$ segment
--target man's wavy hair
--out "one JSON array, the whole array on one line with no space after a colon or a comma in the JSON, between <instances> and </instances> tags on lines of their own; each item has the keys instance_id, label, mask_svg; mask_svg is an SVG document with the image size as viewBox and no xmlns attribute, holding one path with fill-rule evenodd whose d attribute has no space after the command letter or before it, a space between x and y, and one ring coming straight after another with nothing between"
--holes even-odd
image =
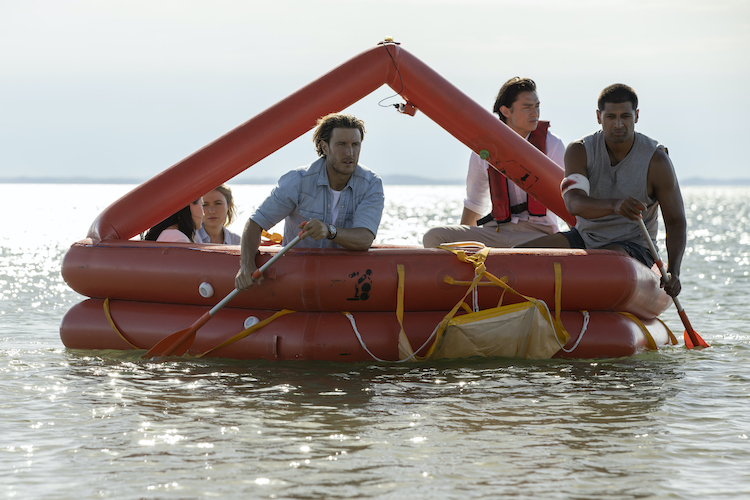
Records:
<instances>
[{"instance_id":1,"label":"man's wavy hair","mask_svg":"<svg viewBox=\"0 0 750 500\"><path fill-rule=\"evenodd\" d=\"M598 99L598 107L599 111L603 111L606 103L609 102L615 104L629 102L633 105L633 110L638 110L638 98L636 92L628 85L618 83L609 86L602 90Z\"/></svg>"},{"instance_id":2,"label":"man's wavy hair","mask_svg":"<svg viewBox=\"0 0 750 500\"><path fill-rule=\"evenodd\" d=\"M513 77L503 84L499 91L492 111L497 114L502 122L507 123L506 117L499 111L502 106L510 108L517 99L520 92L536 92L536 83L530 78Z\"/></svg>"},{"instance_id":3,"label":"man's wavy hair","mask_svg":"<svg viewBox=\"0 0 750 500\"><path fill-rule=\"evenodd\" d=\"M332 133L335 128L343 128L358 129L361 135L361 139L364 140L365 132L364 122L352 115L340 113L333 113L320 118L317 122L317 126L314 132L312 140L315 145L317 153L321 157L325 157L320 142L324 142L330 146L330 141Z\"/></svg>"}]
</instances>

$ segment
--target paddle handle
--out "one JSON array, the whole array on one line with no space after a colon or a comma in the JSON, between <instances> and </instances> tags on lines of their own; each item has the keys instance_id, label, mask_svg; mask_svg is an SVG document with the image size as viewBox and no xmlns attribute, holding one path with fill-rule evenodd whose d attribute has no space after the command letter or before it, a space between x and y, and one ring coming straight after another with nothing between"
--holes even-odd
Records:
<instances>
[{"instance_id":1,"label":"paddle handle","mask_svg":"<svg viewBox=\"0 0 750 500\"><path fill-rule=\"evenodd\" d=\"M288 244L280 250L270 259L252 274L253 279L256 280L261 277L262 273L267 269L285 253L299 242L302 231ZM235 297L240 291L236 288L218 303L207 313L209 317L213 316Z\"/></svg>"},{"instance_id":2,"label":"paddle handle","mask_svg":"<svg viewBox=\"0 0 750 500\"><path fill-rule=\"evenodd\" d=\"M695 346L707 347L709 346L698 334L693 328L678 298L672 297L679 316L685 328L685 335L686 345L689 349ZM648 244L655 261L664 280L666 280L668 275L663 262L660 258L658 251L649 234L642 217L639 215L638 220L641 230Z\"/></svg>"},{"instance_id":3,"label":"paddle handle","mask_svg":"<svg viewBox=\"0 0 750 500\"><path fill-rule=\"evenodd\" d=\"M258 269L252 273L253 280L256 280L261 277L262 273L269 267L285 253L300 241L300 236L302 233L301 231L292 241L280 250L270 259Z\"/></svg>"},{"instance_id":4,"label":"paddle handle","mask_svg":"<svg viewBox=\"0 0 750 500\"><path fill-rule=\"evenodd\" d=\"M216 314L220 310L238 294L239 290L236 288L231 292L212 308L207 314L210 317Z\"/></svg>"}]
</instances>

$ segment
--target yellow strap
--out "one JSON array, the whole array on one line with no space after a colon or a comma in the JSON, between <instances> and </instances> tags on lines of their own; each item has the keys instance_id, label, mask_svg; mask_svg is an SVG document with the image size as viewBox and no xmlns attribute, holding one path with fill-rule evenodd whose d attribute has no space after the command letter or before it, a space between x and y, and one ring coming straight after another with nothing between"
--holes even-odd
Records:
<instances>
[{"instance_id":1,"label":"yellow strap","mask_svg":"<svg viewBox=\"0 0 750 500\"><path fill-rule=\"evenodd\" d=\"M562 342L564 338L566 343L569 340L570 336L567 332L560 319L562 283L561 266L559 262L554 262L555 284L555 320L554 325L556 333ZM562 332L562 339L560 337Z\"/></svg>"},{"instance_id":2,"label":"yellow strap","mask_svg":"<svg viewBox=\"0 0 750 500\"><path fill-rule=\"evenodd\" d=\"M398 280L397 299L397 307L396 314L401 328L399 334L399 338L398 342L401 359L411 356L414 352L403 327L404 291L405 286L404 265L397 265ZM462 298L444 318L441 322L438 328L435 339L425 355L423 356L414 355L413 359L420 361L427 360L434 351L441 343L443 333L448 322L465 303L466 298L482 277L482 274L477 273L471 287L466 292Z\"/></svg>"},{"instance_id":3,"label":"yellow strap","mask_svg":"<svg viewBox=\"0 0 750 500\"><path fill-rule=\"evenodd\" d=\"M450 285L463 286L467 286L471 285L474 281L462 281L456 280L451 277L446 275L444 278L444 282ZM477 286L491 286L493 287L497 286L493 283L488 281L482 281L477 284ZM507 277L498 278L503 282L507 282Z\"/></svg>"},{"instance_id":4,"label":"yellow strap","mask_svg":"<svg viewBox=\"0 0 750 500\"><path fill-rule=\"evenodd\" d=\"M284 309L275 313L268 318L246 329L220 344L194 357L199 358L213 351L220 348L235 342L251 334L270 323L276 319L284 315L295 312L292 310Z\"/></svg>"},{"instance_id":5,"label":"yellow strap","mask_svg":"<svg viewBox=\"0 0 750 500\"><path fill-rule=\"evenodd\" d=\"M403 324L404 297L405 285L405 280L404 265L399 264L397 267L398 282L397 287L397 303L396 314L400 327L400 331L398 337L398 349L400 359L409 358L414 352L406 335ZM425 359L415 355L414 359L421 360Z\"/></svg>"},{"instance_id":6,"label":"yellow strap","mask_svg":"<svg viewBox=\"0 0 750 500\"><path fill-rule=\"evenodd\" d=\"M436 335L434 340L424 357L415 356L416 359L421 361L429 359L433 353L442 343L443 336L450 320L454 317L461 305L465 303L466 298L476 287L483 274L477 273L475 278L471 285L461 299L447 315L442 320L437 329Z\"/></svg>"},{"instance_id":7,"label":"yellow strap","mask_svg":"<svg viewBox=\"0 0 750 500\"><path fill-rule=\"evenodd\" d=\"M507 277L498 278L487 271L485 263L489 253L490 247L483 247L472 255L467 255L462 248L469 246L476 248L475 244L458 243L460 244L445 244L437 247L454 253L460 261L469 263L475 268L475 277L463 297L443 319L436 330L436 336L434 341L425 356L413 356L418 360L426 360L441 345L444 332L448 324L460 308L469 309L465 301L467 296L479 285L482 278L486 278L489 281L480 283L501 287L503 291L498 307L502 302L505 292L509 291L533 304L552 327L560 342L564 345L571 338L560 321L561 287L561 268L559 263L555 263L555 304L556 314L555 319L552 318L545 304L538 299L521 294L507 284ZM402 320L403 310L403 266L399 266L399 293L397 309L397 317L401 326L401 330L399 334L399 350L400 354L412 355L413 351L404 331ZM459 284L454 279L447 276L443 280L450 284Z\"/></svg>"},{"instance_id":8,"label":"yellow strap","mask_svg":"<svg viewBox=\"0 0 750 500\"><path fill-rule=\"evenodd\" d=\"M117 334L123 340L129 345L135 349L142 349L131 342L123 335L116 325L112 317L111 316L109 304L109 298L105 298L103 306L104 312L108 321L110 325Z\"/></svg>"},{"instance_id":9,"label":"yellow strap","mask_svg":"<svg viewBox=\"0 0 750 500\"><path fill-rule=\"evenodd\" d=\"M673 333L669 328L662 320L657 317L658 318L654 318L661 323L663 325L667 332L670 339L670 344L673 345L677 345L678 343L677 339Z\"/></svg>"},{"instance_id":10,"label":"yellow strap","mask_svg":"<svg viewBox=\"0 0 750 500\"><path fill-rule=\"evenodd\" d=\"M555 319L549 317L546 306L538 299L521 294L505 283L506 277L502 280L487 272L485 264L490 248L485 246L473 255L467 256L461 248L469 246L476 248L475 244L460 243L456 244L444 244L437 247L454 253L462 262L471 263L475 268L475 274L487 277L494 284L501 287L506 291L509 291L524 299L533 303L552 326L561 342L565 343L571 338L559 318L561 290L561 268L559 263L555 263L555 283L556 315ZM478 285L472 282L472 287L469 291Z\"/></svg>"},{"instance_id":11,"label":"yellow strap","mask_svg":"<svg viewBox=\"0 0 750 500\"><path fill-rule=\"evenodd\" d=\"M658 348L652 336L644 324L637 317L630 313L624 312L619 312L619 314L629 318L635 322L640 328L643 332L646 337L647 343L650 350L657 350Z\"/></svg>"}]
</instances>

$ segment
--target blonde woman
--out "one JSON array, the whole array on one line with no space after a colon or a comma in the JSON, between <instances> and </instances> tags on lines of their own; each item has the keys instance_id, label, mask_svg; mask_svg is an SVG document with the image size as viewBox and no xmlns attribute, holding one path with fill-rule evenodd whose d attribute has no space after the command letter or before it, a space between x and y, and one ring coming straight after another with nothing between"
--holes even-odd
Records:
<instances>
[{"instance_id":1,"label":"blonde woman","mask_svg":"<svg viewBox=\"0 0 750 500\"><path fill-rule=\"evenodd\" d=\"M222 185L203 196L203 209L204 213L202 225L198 230L195 238L197 242L206 243L239 245L241 241L241 236L228 230L225 226L229 225L234 220L236 213L236 209L230 188L225 185Z\"/></svg>"}]
</instances>

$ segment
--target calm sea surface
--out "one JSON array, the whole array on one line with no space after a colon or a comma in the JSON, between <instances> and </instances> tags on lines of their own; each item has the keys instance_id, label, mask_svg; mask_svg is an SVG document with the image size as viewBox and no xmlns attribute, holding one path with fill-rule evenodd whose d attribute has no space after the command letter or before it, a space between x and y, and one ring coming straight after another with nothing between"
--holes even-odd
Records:
<instances>
[{"instance_id":1,"label":"calm sea surface","mask_svg":"<svg viewBox=\"0 0 750 500\"><path fill-rule=\"evenodd\" d=\"M630 358L609 360L524 362L495 359L413 365L243 362L223 360L152 362L139 359L140 352L66 351L57 332L64 312L84 298L68 288L60 276L61 259L71 243L84 237L96 214L134 186L112 185L2 185L8 207L0 242L0 498L39 499L142 498L420 498L723 499L750 498L750 187L683 188L689 227L681 300L694 326L713 347L702 351L675 347ZM386 187L386 208L378 242L418 244L427 227L456 220L462 208L462 186ZM271 186L235 186L243 222ZM673 307L661 317L678 334L683 329Z\"/></svg>"}]
</instances>

